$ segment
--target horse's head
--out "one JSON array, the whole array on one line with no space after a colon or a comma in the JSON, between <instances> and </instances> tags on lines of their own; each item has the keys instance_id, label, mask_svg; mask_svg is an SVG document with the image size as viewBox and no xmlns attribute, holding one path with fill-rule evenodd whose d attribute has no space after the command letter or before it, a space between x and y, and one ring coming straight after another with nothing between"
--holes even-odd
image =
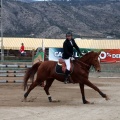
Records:
<instances>
[{"instance_id":1,"label":"horse's head","mask_svg":"<svg viewBox=\"0 0 120 120\"><path fill-rule=\"evenodd\" d=\"M100 52L99 53L95 52L91 51L93 52L90 52L84 55L80 60L86 64L86 65L93 66L97 72L100 72L101 70L100 64L100 60L99 56Z\"/></svg>"},{"instance_id":2,"label":"horse's head","mask_svg":"<svg viewBox=\"0 0 120 120\"><path fill-rule=\"evenodd\" d=\"M93 56L94 56L92 60L92 63L91 63L97 72L101 72L100 61L100 56L99 58L100 51L99 53L95 52L94 52Z\"/></svg>"}]
</instances>

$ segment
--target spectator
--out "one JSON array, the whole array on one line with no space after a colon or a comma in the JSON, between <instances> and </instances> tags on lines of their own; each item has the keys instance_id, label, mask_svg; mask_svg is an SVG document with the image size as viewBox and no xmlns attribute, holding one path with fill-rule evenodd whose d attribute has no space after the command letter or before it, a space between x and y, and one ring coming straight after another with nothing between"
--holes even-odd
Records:
<instances>
[{"instance_id":1,"label":"spectator","mask_svg":"<svg viewBox=\"0 0 120 120\"><path fill-rule=\"evenodd\" d=\"M20 49L21 56L25 56L26 52L24 50L24 44L22 42Z\"/></svg>"}]
</instances>

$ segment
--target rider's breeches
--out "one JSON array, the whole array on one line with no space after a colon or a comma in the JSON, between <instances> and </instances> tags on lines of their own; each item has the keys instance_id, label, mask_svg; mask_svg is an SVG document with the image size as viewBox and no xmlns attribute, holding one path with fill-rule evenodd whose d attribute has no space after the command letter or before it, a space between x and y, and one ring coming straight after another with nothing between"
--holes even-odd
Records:
<instances>
[{"instance_id":1,"label":"rider's breeches","mask_svg":"<svg viewBox=\"0 0 120 120\"><path fill-rule=\"evenodd\" d=\"M70 58L68 59L64 59L65 63L66 63L67 69L68 70L70 71Z\"/></svg>"}]
</instances>

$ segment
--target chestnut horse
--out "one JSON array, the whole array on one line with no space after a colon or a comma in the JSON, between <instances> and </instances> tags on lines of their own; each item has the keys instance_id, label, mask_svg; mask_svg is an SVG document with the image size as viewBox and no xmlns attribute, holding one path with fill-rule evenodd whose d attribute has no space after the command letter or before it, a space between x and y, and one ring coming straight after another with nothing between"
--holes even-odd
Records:
<instances>
[{"instance_id":1,"label":"chestnut horse","mask_svg":"<svg viewBox=\"0 0 120 120\"><path fill-rule=\"evenodd\" d=\"M99 72L101 71L100 64L99 59L98 61L99 55L101 53L94 52L90 52L86 54L81 58L77 59L78 60L73 61L74 67L74 69L71 75L72 81L73 79L74 83L79 83L80 88L82 96L83 103L85 104L89 104L90 102L86 100L84 92L84 85L86 85L92 88L96 91L104 98L107 100L109 99L107 95L105 94L98 88L88 80L89 71L91 66L94 66L95 70ZM32 90L38 85L42 83L42 82L46 80L46 84L44 88L45 91L48 96L49 103L53 101L51 95L50 97L49 89L55 79L59 81L64 82L64 75L57 74L55 71L55 69L57 62L53 61L46 61L44 62L39 62L33 65L26 73L24 79L24 90L25 90L27 86L27 82L29 78L32 78L32 81L36 72L37 72L37 76L35 82L34 80L27 91L24 95L24 99L26 102L26 99L30 92Z\"/></svg>"}]
</instances>

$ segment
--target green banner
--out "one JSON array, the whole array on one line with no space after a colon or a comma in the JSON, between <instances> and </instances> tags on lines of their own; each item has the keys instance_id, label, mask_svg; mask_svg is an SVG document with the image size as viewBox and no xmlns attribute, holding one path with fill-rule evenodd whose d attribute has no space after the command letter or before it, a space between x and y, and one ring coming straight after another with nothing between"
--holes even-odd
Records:
<instances>
[{"instance_id":1,"label":"green banner","mask_svg":"<svg viewBox=\"0 0 120 120\"><path fill-rule=\"evenodd\" d=\"M44 61L44 52L38 52L34 57L33 59L33 63L35 63L39 61Z\"/></svg>"}]
</instances>

